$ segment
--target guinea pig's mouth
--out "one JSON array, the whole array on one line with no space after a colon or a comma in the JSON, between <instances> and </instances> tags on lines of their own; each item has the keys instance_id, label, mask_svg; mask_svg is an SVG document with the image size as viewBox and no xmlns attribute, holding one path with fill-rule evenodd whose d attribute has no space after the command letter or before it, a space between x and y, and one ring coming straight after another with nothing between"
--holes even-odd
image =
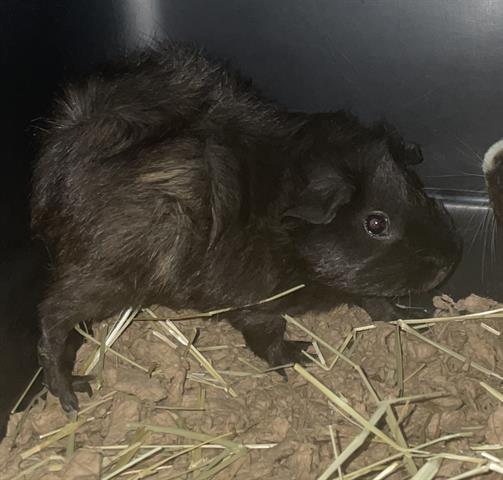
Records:
<instances>
[{"instance_id":1,"label":"guinea pig's mouth","mask_svg":"<svg viewBox=\"0 0 503 480\"><path fill-rule=\"evenodd\" d=\"M443 283L450 275L454 269L454 264L437 267L432 273L430 265L429 269L430 273L426 277L428 278L421 282L417 282L418 278L413 278L410 283L412 288L406 289L406 293L402 293L399 295L409 294L413 294L424 293L430 291L434 289Z\"/></svg>"},{"instance_id":2,"label":"guinea pig's mouth","mask_svg":"<svg viewBox=\"0 0 503 480\"><path fill-rule=\"evenodd\" d=\"M434 289L444 282L450 275L454 268L454 264L432 268L432 264L426 263L417 270L409 271L408 275L402 276L396 275L396 281L394 285L390 282L384 282L380 286L376 284L368 288L368 294L378 295L388 297L402 296L407 295L424 293Z\"/></svg>"},{"instance_id":3,"label":"guinea pig's mouth","mask_svg":"<svg viewBox=\"0 0 503 480\"><path fill-rule=\"evenodd\" d=\"M433 289L439 285L448 277L451 272L453 268L452 266L448 266L440 268L434 278L423 286L423 291L428 291Z\"/></svg>"}]
</instances>

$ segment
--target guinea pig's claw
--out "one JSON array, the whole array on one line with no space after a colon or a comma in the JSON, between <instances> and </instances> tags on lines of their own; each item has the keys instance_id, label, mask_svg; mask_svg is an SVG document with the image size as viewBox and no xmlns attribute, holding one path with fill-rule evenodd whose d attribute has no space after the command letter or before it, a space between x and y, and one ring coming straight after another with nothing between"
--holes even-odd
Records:
<instances>
[{"instance_id":1,"label":"guinea pig's claw","mask_svg":"<svg viewBox=\"0 0 503 480\"><path fill-rule=\"evenodd\" d=\"M65 412L70 414L74 412L78 412L79 408L79 403L77 398L74 392L69 390L62 392L59 396L60 404Z\"/></svg>"}]
</instances>

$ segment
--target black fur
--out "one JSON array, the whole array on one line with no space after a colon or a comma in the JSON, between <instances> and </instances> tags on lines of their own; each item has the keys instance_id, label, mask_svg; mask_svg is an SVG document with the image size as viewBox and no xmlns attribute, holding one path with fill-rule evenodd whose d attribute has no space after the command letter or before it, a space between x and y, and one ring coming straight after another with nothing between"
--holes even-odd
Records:
<instances>
[{"instance_id":1,"label":"black fur","mask_svg":"<svg viewBox=\"0 0 503 480\"><path fill-rule=\"evenodd\" d=\"M394 314L387 297L432 288L442 281L452 269L460 253L459 239L445 210L424 195L420 181L406 166L421 160L420 150L403 142L395 132L384 126L366 128L346 113L305 115L289 113L259 97L246 82L197 51L177 46L168 46L133 56L109 71L92 77L82 84L69 87L59 101L35 172L32 203L33 231L44 239L53 256L52 281L39 308L43 333L38 351L50 390L59 397L65 411L79 408L70 377L75 352L66 347L68 335L75 325L85 320L102 320L129 305L163 304L174 308L189 307L200 309L250 303L302 282L309 286L302 293L255 311L243 311L228 317L253 351L273 365L299 360L302 344L286 341L280 312L297 306L308 307L308 301L351 301ZM364 229L365 216L374 211L385 211L390 219L389 239L373 239Z\"/></svg>"}]
</instances>

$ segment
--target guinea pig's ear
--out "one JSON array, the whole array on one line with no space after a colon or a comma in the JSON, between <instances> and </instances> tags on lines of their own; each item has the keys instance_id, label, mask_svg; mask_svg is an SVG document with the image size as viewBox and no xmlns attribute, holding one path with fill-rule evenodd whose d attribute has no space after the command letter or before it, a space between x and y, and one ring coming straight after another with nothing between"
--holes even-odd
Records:
<instances>
[{"instance_id":1,"label":"guinea pig's ear","mask_svg":"<svg viewBox=\"0 0 503 480\"><path fill-rule=\"evenodd\" d=\"M317 166L308 176L307 184L300 194L297 200L296 205L284 212L283 216L299 218L313 224L329 224L335 217L339 208L350 201L355 188L343 175L336 171L322 166Z\"/></svg>"},{"instance_id":2,"label":"guinea pig's ear","mask_svg":"<svg viewBox=\"0 0 503 480\"><path fill-rule=\"evenodd\" d=\"M403 163L404 165L411 166L420 164L423 160L423 155L420 147L418 144L406 141L397 134L395 134L390 136L388 143L389 148L392 155L395 160Z\"/></svg>"}]
</instances>

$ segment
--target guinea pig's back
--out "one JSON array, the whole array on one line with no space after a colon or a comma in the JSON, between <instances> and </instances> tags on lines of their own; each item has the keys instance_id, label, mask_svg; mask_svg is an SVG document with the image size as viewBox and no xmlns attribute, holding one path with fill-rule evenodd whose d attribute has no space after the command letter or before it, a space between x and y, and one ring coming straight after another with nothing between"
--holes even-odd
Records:
<instances>
[{"instance_id":1,"label":"guinea pig's back","mask_svg":"<svg viewBox=\"0 0 503 480\"><path fill-rule=\"evenodd\" d=\"M163 254L167 258L183 258L183 251L208 231L208 181L202 143L194 133L209 109L206 103L213 90L220 88L216 69L195 51L176 49L171 52L151 52L147 55L129 59L117 69L102 75L95 75L79 85L68 87L59 101L45 136L43 150L34 170L32 200L32 229L44 240L57 264L99 264L101 269L120 265L126 262L141 262ZM194 232L189 228L195 221L199 228Z\"/></svg>"},{"instance_id":2,"label":"guinea pig's back","mask_svg":"<svg viewBox=\"0 0 503 480\"><path fill-rule=\"evenodd\" d=\"M210 60L199 51L178 45L167 44L131 55L77 85L70 85L58 100L44 135L42 152L34 170L32 204L34 230L42 229L46 211L53 214L70 199L72 191L78 192L89 183L93 175L106 176L108 170L126 169L129 175L136 165L144 165L156 156L148 153L174 142L177 146L187 139L214 140L224 145L231 141L243 145L272 140L281 142L291 133L292 128L277 107L261 99L253 90L249 82L242 80L238 74ZM137 163L140 152L145 161Z\"/></svg>"},{"instance_id":3,"label":"guinea pig's back","mask_svg":"<svg viewBox=\"0 0 503 480\"><path fill-rule=\"evenodd\" d=\"M106 73L94 75L82 84L69 87L59 101L46 135L43 150L34 170L32 202L32 228L46 243L52 255L55 269L63 270L76 265L85 272L95 272L109 278L151 285L162 291L168 280L175 283L199 274L205 254L232 225L246 217L244 206L254 202L247 185L254 172L267 167L267 177L278 177L283 167L278 155L262 155L263 151L275 151L277 145L283 146L298 124L285 121L281 110L265 101L234 73L206 59L200 52L169 47L130 57ZM271 166L258 166L257 159L266 164L271 159ZM231 244L233 250L240 251L240 245Z\"/></svg>"}]
</instances>

